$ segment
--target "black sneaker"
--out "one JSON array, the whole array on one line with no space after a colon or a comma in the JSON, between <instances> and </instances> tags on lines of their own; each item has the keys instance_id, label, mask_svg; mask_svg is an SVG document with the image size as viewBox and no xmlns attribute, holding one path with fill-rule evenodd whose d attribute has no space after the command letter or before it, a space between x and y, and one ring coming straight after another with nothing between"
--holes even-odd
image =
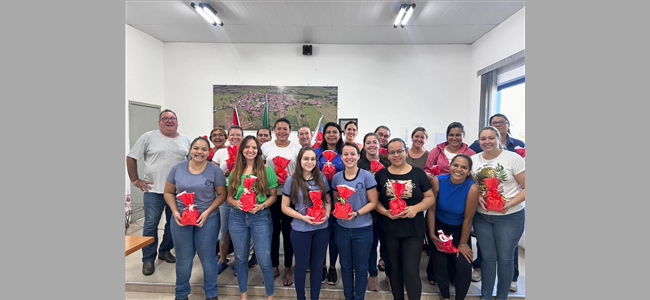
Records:
<instances>
[{"instance_id":1,"label":"black sneaker","mask_svg":"<svg viewBox=\"0 0 650 300\"><path fill-rule=\"evenodd\" d=\"M322 268L322 279L321 283L325 283L327 279L327 268L328 267L324 266Z\"/></svg>"},{"instance_id":2,"label":"black sneaker","mask_svg":"<svg viewBox=\"0 0 650 300\"><path fill-rule=\"evenodd\" d=\"M336 285L338 281L338 279L337 272L335 267L330 267L328 271L327 279L327 283L330 285Z\"/></svg>"},{"instance_id":3,"label":"black sneaker","mask_svg":"<svg viewBox=\"0 0 650 300\"><path fill-rule=\"evenodd\" d=\"M254 251L251 257L248 262L248 268L252 268L258 264L256 257L256 255Z\"/></svg>"}]
</instances>

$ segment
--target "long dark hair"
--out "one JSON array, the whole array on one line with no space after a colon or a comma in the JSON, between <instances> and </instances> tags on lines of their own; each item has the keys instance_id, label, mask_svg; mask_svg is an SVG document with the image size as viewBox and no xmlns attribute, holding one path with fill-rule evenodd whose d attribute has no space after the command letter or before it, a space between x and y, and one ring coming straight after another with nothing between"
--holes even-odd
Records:
<instances>
[{"instance_id":1,"label":"long dark hair","mask_svg":"<svg viewBox=\"0 0 650 300\"><path fill-rule=\"evenodd\" d=\"M298 201L298 196L299 192L302 192L304 204L311 203L311 199L309 195L310 188L307 185L303 175L303 169L301 165L301 161L305 152L312 151L316 157L316 151L311 146L304 146L299 152L297 159L297 163L292 177L290 195L291 203L295 205ZM326 198L327 193L326 190L326 185L322 178L322 174L318 167L317 163L310 174L316 184L322 192L321 197L324 203L327 203Z\"/></svg>"},{"instance_id":2,"label":"long dark hair","mask_svg":"<svg viewBox=\"0 0 650 300\"><path fill-rule=\"evenodd\" d=\"M262 195L266 195L269 193L268 180L266 173L266 167L261 155L262 155L259 143L256 137L249 135L242 140L238 149L235 165L230 176L228 193L235 196L239 186L242 181L241 178L243 172L245 168L245 164L246 160L243 155L244 148L249 140L254 140L257 148L257 154L254 160L253 175L257 177L257 179L253 184L253 188L255 189L255 193Z\"/></svg>"},{"instance_id":3,"label":"long dark hair","mask_svg":"<svg viewBox=\"0 0 650 300\"><path fill-rule=\"evenodd\" d=\"M328 146L326 141L325 138L325 131L326 133L328 127L335 127L339 132L339 138L336 145L336 152L340 155L342 151L343 144L342 131L339 124L334 122L327 122L323 128L323 141L320 146L321 150L324 151L328 150Z\"/></svg>"}]
</instances>

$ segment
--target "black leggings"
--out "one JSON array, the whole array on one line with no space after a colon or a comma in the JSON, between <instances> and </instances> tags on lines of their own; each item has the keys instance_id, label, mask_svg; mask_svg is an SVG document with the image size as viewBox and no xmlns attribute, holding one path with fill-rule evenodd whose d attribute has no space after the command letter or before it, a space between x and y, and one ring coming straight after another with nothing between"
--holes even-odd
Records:
<instances>
[{"instance_id":1,"label":"black leggings","mask_svg":"<svg viewBox=\"0 0 650 300\"><path fill-rule=\"evenodd\" d=\"M455 253L446 253L438 251L432 243L429 244L434 277L437 282L442 298L450 298L449 289L449 285L450 281L448 269L448 263L451 262L455 265L455 299L462 300L466 295L471 283L472 263L467 261L463 254L457 257ZM460 239L462 232L462 225L449 225L437 219L435 221L435 231L437 237L437 231L441 228L446 235L453 235L452 244L457 248L460 243ZM471 241L468 236L468 240L463 243L471 247Z\"/></svg>"},{"instance_id":2,"label":"black leggings","mask_svg":"<svg viewBox=\"0 0 650 300\"><path fill-rule=\"evenodd\" d=\"M270 206L272 217L273 230L272 235L271 255L272 265L274 268L279 266L280 234L282 231L284 252L284 266L289 269L292 265L293 255L293 249L290 238L291 226L291 222L293 219L282 212L281 207L281 199L282 195L278 196L279 200L274 203Z\"/></svg>"},{"instance_id":3,"label":"black leggings","mask_svg":"<svg viewBox=\"0 0 650 300\"><path fill-rule=\"evenodd\" d=\"M395 300L404 300L404 286L409 300L418 300L421 298L422 286L419 271L419 266L421 258L422 246L422 236L415 236L402 238L398 238L387 234L385 238L388 255L391 265L391 273L390 280L393 296Z\"/></svg>"}]
</instances>

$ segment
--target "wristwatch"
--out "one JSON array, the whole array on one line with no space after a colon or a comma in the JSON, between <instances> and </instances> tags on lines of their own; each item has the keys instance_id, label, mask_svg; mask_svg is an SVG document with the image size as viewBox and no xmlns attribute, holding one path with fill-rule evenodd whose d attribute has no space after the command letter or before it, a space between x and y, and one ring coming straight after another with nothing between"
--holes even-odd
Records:
<instances>
[{"instance_id":1,"label":"wristwatch","mask_svg":"<svg viewBox=\"0 0 650 300\"><path fill-rule=\"evenodd\" d=\"M355 210L356 216L357 217L360 215L358 209L356 212Z\"/></svg>"},{"instance_id":2,"label":"wristwatch","mask_svg":"<svg viewBox=\"0 0 650 300\"><path fill-rule=\"evenodd\" d=\"M264 202L263 205L262 203L263 209L262 209L263 211L266 207Z\"/></svg>"}]
</instances>

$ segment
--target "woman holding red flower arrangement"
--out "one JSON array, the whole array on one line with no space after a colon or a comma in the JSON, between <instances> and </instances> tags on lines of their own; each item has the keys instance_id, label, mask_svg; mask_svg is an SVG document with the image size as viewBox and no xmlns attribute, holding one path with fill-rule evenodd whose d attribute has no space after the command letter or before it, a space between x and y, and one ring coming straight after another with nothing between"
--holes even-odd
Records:
<instances>
[{"instance_id":1,"label":"woman holding red flower arrangement","mask_svg":"<svg viewBox=\"0 0 650 300\"><path fill-rule=\"evenodd\" d=\"M345 166L345 170L335 174L331 184L334 190L334 208L332 214L336 219L334 238L339 252L341 270L345 299L364 299L367 283L368 261L373 238L372 217L369 213L374 210L377 204L377 184L373 174L356 166L359 159L359 150L355 142L346 142L342 148L342 159Z\"/></svg>"},{"instance_id":2,"label":"woman holding red flower arrangement","mask_svg":"<svg viewBox=\"0 0 650 300\"><path fill-rule=\"evenodd\" d=\"M384 264L384 269L386 277L386 281L390 288L390 264L387 257L385 246L384 238L377 223L379 216L378 211L374 210L371 213L373 221L373 240L370 251L368 270L369 275L368 282L368 290L379 292L377 256L377 249L380 240L382 242L380 248L380 256L381 260ZM381 169L390 166L390 162L386 156L379 153L380 144L378 134L370 132L365 135L363 141L364 147L361 151L359 160L357 166L362 169L369 171L374 175Z\"/></svg>"},{"instance_id":3,"label":"woman holding red flower arrangement","mask_svg":"<svg viewBox=\"0 0 650 300\"><path fill-rule=\"evenodd\" d=\"M217 142L224 147L216 150L211 163L218 165L222 170L224 175L227 179L236 158L236 154L243 137L243 129L237 125L232 125L227 132L227 139L229 143L229 146L225 146L223 142L213 140L217 146ZM218 245L219 245L219 251L218 273L221 274L224 270L228 268L227 257L231 241L230 234L228 230L228 226L230 207L225 201L219 208L221 216L221 233Z\"/></svg>"},{"instance_id":4,"label":"woman holding red flower arrangement","mask_svg":"<svg viewBox=\"0 0 650 300\"><path fill-rule=\"evenodd\" d=\"M215 254L220 225L220 214L218 208L224 201L226 197L225 179L218 167L207 161L210 147L209 141L203 137L197 137L190 145L190 160L183 161L175 164L168 175L164 191L164 199L171 209L175 222L171 222L170 229L176 251L176 278L175 299L186 299L190 293L190 278L195 254L198 254L203 270L205 295L207 299L216 299L218 289L216 284L218 275L216 258ZM191 197L182 201L176 197L184 198L178 194L184 194ZM194 214L194 218L190 221L186 216Z\"/></svg>"},{"instance_id":5,"label":"woman holding red flower arrangement","mask_svg":"<svg viewBox=\"0 0 650 300\"><path fill-rule=\"evenodd\" d=\"M278 118L274 124L273 128L275 136L275 140L269 141L261 146L262 156L268 166L274 170L278 179L278 190L282 190L286 181L288 176L292 175L296 165L296 159L301 147L298 143L288 140L291 133L291 125L287 118ZM280 232L283 236L284 258L284 286L289 286L293 284L294 280L292 272L293 250L290 238L291 226L292 218L282 212L280 200L270 207L273 223L273 229L271 255L274 274L274 278L280 275L278 268L279 264Z\"/></svg>"},{"instance_id":6,"label":"woman holding red flower arrangement","mask_svg":"<svg viewBox=\"0 0 650 300\"><path fill-rule=\"evenodd\" d=\"M299 151L295 172L287 180L284 186L281 206L283 213L292 218L291 225L290 240L295 250L295 286L297 299L306 299L305 292L306 271L308 266L313 270L318 270L325 257L330 234L327 222L329 218L331 205L329 194L330 188L325 177L317 167L316 151L307 145ZM322 276L321 272L310 272L311 299L315 300L319 298Z\"/></svg>"},{"instance_id":7,"label":"woman holding red flower arrangement","mask_svg":"<svg viewBox=\"0 0 650 300\"><path fill-rule=\"evenodd\" d=\"M330 186L334 174L341 171L345 168L340 155L343 145L342 132L339 124L332 122L327 122L323 129L323 141L319 147L315 149L317 154L318 166L322 173L324 173ZM335 222L332 215L329 224L330 233L329 252L330 263L329 270L326 266L326 261L323 261L323 281L327 280L327 284L336 285L338 281L338 275L335 267L337 258L339 253L334 238L334 230L333 226ZM333 188L329 193L333 200Z\"/></svg>"},{"instance_id":8,"label":"woman holding red flower arrangement","mask_svg":"<svg viewBox=\"0 0 650 300\"><path fill-rule=\"evenodd\" d=\"M470 157L476 153L475 151L469 148L467 144L463 142L463 140L465 133L463 124L459 122L453 122L448 125L446 132L447 140L448 141L438 144L435 148L430 151L424 170L429 178L431 179L435 176L440 175L449 174L450 164L451 159L458 154L464 154ZM439 168L435 169L437 165Z\"/></svg>"},{"instance_id":9,"label":"woman holding red flower arrangement","mask_svg":"<svg viewBox=\"0 0 650 300\"><path fill-rule=\"evenodd\" d=\"M412 166L406 163L405 144L399 137L388 141L387 153L391 163L389 167L378 171L376 177L380 203L376 208L380 214L378 224L384 232L389 260L391 264L391 286L394 299L404 299L404 285L410 300L420 299L422 290L419 268L422 248L422 241L426 227L423 212L436 202L431 184L423 170Z\"/></svg>"},{"instance_id":10,"label":"woman holding red flower arrangement","mask_svg":"<svg viewBox=\"0 0 650 300\"><path fill-rule=\"evenodd\" d=\"M247 298L249 245L252 237L253 244L264 282L266 294L269 300L273 299L274 289L274 278L270 253L271 249L272 223L271 212L268 208L276 201L277 176L272 168L265 165L259 150L259 143L255 136L247 136L243 140L238 150L235 166L230 174L228 182L228 193L227 202L231 205L229 221L229 228L236 258L235 268L242 300Z\"/></svg>"},{"instance_id":11,"label":"woman holding red flower arrangement","mask_svg":"<svg viewBox=\"0 0 650 300\"><path fill-rule=\"evenodd\" d=\"M428 209L426 217L429 236L431 240L430 245L430 263L436 281L440 290L442 298L446 300L450 300L449 286L450 282L455 282L455 299L464 299L471 284L472 263L473 255L471 247L470 233L474 216L478 206L479 191L477 186L470 177L472 166L472 159L464 154L457 154L451 161L449 174L440 175L432 180L437 196L436 203ZM439 230L452 238L450 248L440 247ZM448 269L449 262L454 265L456 278L451 278Z\"/></svg>"},{"instance_id":12,"label":"woman holding red flower arrangement","mask_svg":"<svg viewBox=\"0 0 650 300\"><path fill-rule=\"evenodd\" d=\"M492 126L486 126L479 133L479 142L482 152L472 156L473 165L472 170L480 191L479 207L474 217L474 230L481 253L481 297L486 300L491 299L496 276L498 276L497 291L497 299L501 300L507 298L513 274L513 253L518 242L523 233L525 224L525 210L522 204L525 199L525 162L519 154L502 149L500 132Z\"/></svg>"}]
</instances>

